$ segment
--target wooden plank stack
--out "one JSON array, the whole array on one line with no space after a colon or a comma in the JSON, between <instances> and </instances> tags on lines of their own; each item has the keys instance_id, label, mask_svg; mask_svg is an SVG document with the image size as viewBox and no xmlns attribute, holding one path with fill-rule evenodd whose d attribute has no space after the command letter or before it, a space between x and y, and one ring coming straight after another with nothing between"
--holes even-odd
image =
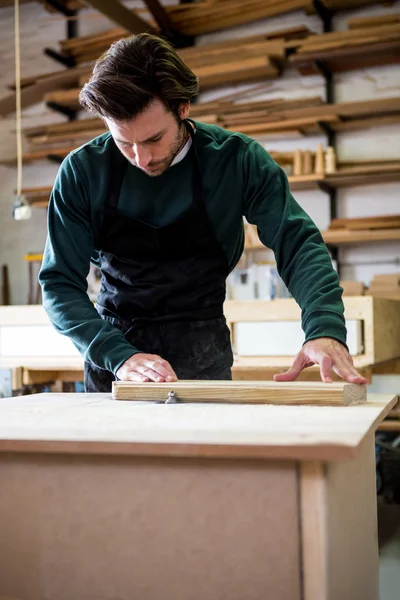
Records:
<instances>
[{"instance_id":1,"label":"wooden plank stack","mask_svg":"<svg viewBox=\"0 0 400 600\"><path fill-rule=\"evenodd\" d=\"M201 45L179 50L178 53L191 69L198 75L202 89L224 84L251 80L255 78L274 77L278 76L283 62L286 56L286 49L285 45L288 40L300 39L312 33L306 27L300 26L272 34L264 34L209 44ZM74 57L78 65L97 59L109 46L111 42L106 36L95 36L101 39L95 42L90 39L75 38L61 43L62 51L65 55ZM245 75L246 68L250 73Z\"/></svg>"},{"instance_id":2,"label":"wooden plank stack","mask_svg":"<svg viewBox=\"0 0 400 600\"><path fill-rule=\"evenodd\" d=\"M366 294L369 295L382 298L396 299L400 300L400 272L395 274L383 274L375 275L373 279L370 284L369 288Z\"/></svg>"},{"instance_id":3,"label":"wooden plank stack","mask_svg":"<svg viewBox=\"0 0 400 600\"><path fill-rule=\"evenodd\" d=\"M377 24L371 19L360 26L360 20L352 22L352 27L345 31L338 31L312 36L295 44L296 52L290 57L290 61L299 71L302 75L319 74L318 61L322 61L327 68L334 72L341 72L371 66L379 66L385 64L400 63L400 23L396 15L393 21Z\"/></svg>"},{"instance_id":4,"label":"wooden plank stack","mask_svg":"<svg viewBox=\"0 0 400 600\"><path fill-rule=\"evenodd\" d=\"M277 99L235 103L228 100L217 100L205 103L193 104L191 108L191 116L196 120L253 136L268 139L287 137L301 137L321 133L321 122L328 122L334 130L348 130L377 125L400 122L400 104L397 97L374 101L345 103L326 106L319 97L311 97L292 100ZM78 145L87 141L105 131L104 123L99 119L87 119L25 129L24 134L28 142L37 149L39 147L51 147L68 142L74 142ZM309 174L308 160L305 155L303 174Z\"/></svg>"},{"instance_id":5,"label":"wooden plank stack","mask_svg":"<svg viewBox=\"0 0 400 600\"><path fill-rule=\"evenodd\" d=\"M187 35L197 36L233 27L298 10L303 10L310 14L316 11L312 0L247 0L245 6L242 0L204 0L191 3L182 3L164 7L175 26L179 31ZM75 56L79 62L95 59L113 42L130 34L123 27L116 27L99 34L80 37L73 40L65 40L60 43L62 52L70 56ZM322 4L334 11L350 8L355 8L375 3L375 0L322 0ZM152 19L145 17L150 26L157 30L157 26ZM134 10L133 12L142 14L142 10Z\"/></svg>"},{"instance_id":6,"label":"wooden plank stack","mask_svg":"<svg viewBox=\"0 0 400 600\"><path fill-rule=\"evenodd\" d=\"M213 0L164 6L175 27L183 34L196 36L252 22L269 17L300 9L311 11L313 5L312 0L266 0L248 0L244 11L243 0ZM61 51L66 55L75 57L78 62L82 62L95 59L114 42L130 35L128 31L121 27L116 27L98 34L84 36L70 40L64 40L60 42ZM152 18L146 18L150 28L157 29L157 25ZM141 11L132 10L142 16Z\"/></svg>"}]
</instances>

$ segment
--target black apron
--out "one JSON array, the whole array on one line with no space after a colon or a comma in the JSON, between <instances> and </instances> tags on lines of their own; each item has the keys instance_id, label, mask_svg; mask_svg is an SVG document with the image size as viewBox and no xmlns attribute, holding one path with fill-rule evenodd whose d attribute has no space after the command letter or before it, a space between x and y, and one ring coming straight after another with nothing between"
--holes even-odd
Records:
<instances>
[{"instance_id":1,"label":"black apron","mask_svg":"<svg viewBox=\"0 0 400 600\"><path fill-rule=\"evenodd\" d=\"M127 340L141 352L159 355L170 363L179 379L230 379L233 360L229 330L222 312L226 291L226 279L229 273L227 258L216 237L205 207L199 164L192 127L185 121L186 126L193 140L188 155L193 165L192 194L192 207L176 221L166 226L158 228L118 213L118 203L122 181L129 162L112 143L110 188L105 204L99 254L102 277L101 288L97 302L97 310L101 316L123 331ZM91 363L85 363L85 390L89 392L110 392L114 374Z\"/></svg>"}]
</instances>

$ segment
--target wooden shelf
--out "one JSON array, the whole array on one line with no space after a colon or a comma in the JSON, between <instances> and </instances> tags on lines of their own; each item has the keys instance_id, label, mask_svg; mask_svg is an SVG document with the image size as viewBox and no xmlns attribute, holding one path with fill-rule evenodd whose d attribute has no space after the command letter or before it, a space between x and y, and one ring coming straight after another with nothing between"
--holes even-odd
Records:
<instances>
[{"instance_id":1,"label":"wooden shelf","mask_svg":"<svg viewBox=\"0 0 400 600\"><path fill-rule=\"evenodd\" d=\"M392 161L389 163L384 163L380 166L376 165L372 165L348 167L333 175L322 176L318 175L291 176L288 178L290 186L292 192L298 191L317 190L326 185L336 188L397 182L400 182L400 161ZM36 188L27 188L22 190L23 195L27 198L31 205L39 208L46 207L51 190L51 186ZM63 156L70 149L59 150L59 154ZM41 152L40 157L45 158L45 154ZM57 154L53 149L52 155ZM11 164L11 160L7 163L3 162L5 164ZM47 150L47 154L52 154Z\"/></svg>"},{"instance_id":2,"label":"wooden shelf","mask_svg":"<svg viewBox=\"0 0 400 600\"><path fill-rule=\"evenodd\" d=\"M328 245L337 246L354 244L366 242L370 243L384 241L400 240L400 229L380 229L376 230L332 230L321 232L325 243ZM245 244L245 249L250 251L265 250L265 246L259 241L252 241L251 245ZM251 239L254 240L254 235Z\"/></svg>"},{"instance_id":3,"label":"wooden shelf","mask_svg":"<svg viewBox=\"0 0 400 600\"><path fill-rule=\"evenodd\" d=\"M327 245L346 245L367 242L387 241L394 240L400 240L400 229L380 229L376 230L348 230L326 231L322 233L324 240Z\"/></svg>"},{"instance_id":4,"label":"wooden shelf","mask_svg":"<svg viewBox=\"0 0 400 600\"><path fill-rule=\"evenodd\" d=\"M358 70L366 67L379 66L390 64L400 63L400 40L388 41L371 44L367 44L354 47L347 47L328 50L327 49L311 53L297 53L292 55L289 59L292 65L297 68L300 74L306 76L320 74L318 63L323 62L326 68L333 72L344 72L354 70Z\"/></svg>"}]
</instances>

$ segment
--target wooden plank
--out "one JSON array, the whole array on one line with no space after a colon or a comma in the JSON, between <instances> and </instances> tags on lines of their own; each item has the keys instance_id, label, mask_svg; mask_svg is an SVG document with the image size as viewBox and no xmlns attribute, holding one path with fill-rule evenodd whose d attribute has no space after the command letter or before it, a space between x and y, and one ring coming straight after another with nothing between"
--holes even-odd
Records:
<instances>
[{"instance_id":1,"label":"wooden plank","mask_svg":"<svg viewBox=\"0 0 400 600\"><path fill-rule=\"evenodd\" d=\"M320 462L301 462L300 467L300 517L302 552L303 592L304 600L329 600L328 593L328 567L326 559L328 539L327 526L327 493L325 477L325 466Z\"/></svg>"},{"instance_id":2,"label":"wooden plank","mask_svg":"<svg viewBox=\"0 0 400 600\"><path fill-rule=\"evenodd\" d=\"M345 244L353 244L363 242L385 241L396 240L400 240L400 229L385 229L381 230L359 230L355 231L345 230L335 230L322 232L323 237L326 244L338 245Z\"/></svg>"},{"instance_id":3,"label":"wooden plank","mask_svg":"<svg viewBox=\"0 0 400 600\"><path fill-rule=\"evenodd\" d=\"M21 105L23 109L36 103L41 102L45 93L56 90L63 89L75 85L79 77L82 73L87 71L87 67L78 66L55 73L41 79L36 84L25 87L21 91ZM15 94L13 93L0 99L0 115L7 116L15 111Z\"/></svg>"},{"instance_id":4,"label":"wooden plank","mask_svg":"<svg viewBox=\"0 0 400 600\"><path fill-rule=\"evenodd\" d=\"M302 75L319 74L318 70L316 66L316 61L323 60L333 72L345 72L351 70L372 66L379 66L389 64L396 64L400 62L400 40L388 41L384 41L371 44L360 45L355 47L347 47L321 51L317 51L307 54L294 54L289 59L292 64L297 68Z\"/></svg>"},{"instance_id":5,"label":"wooden plank","mask_svg":"<svg viewBox=\"0 0 400 600\"><path fill-rule=\"evenodd\" d=\"M399 432L400 430L400 420L391 419L387 419L381 423L378 427L379 432L380 431L388 431Z\"/></svg>"},{"instance_id":6,"label":"wooden plank","mask_svg":"<svg viewBox=\"0 0 400 600\"><path fill-rule=\"evenodd\" d=\"M383 299L373 302L374 337L373 341L375 362L377 363L392 359L400 356L400 346L399 342L400 336L400 307L397 300Z\"/></svg>"},{"instance_id":7,"label":"wooden plank","mask_svg":"<svg viewBox=\"0 0 400 600\"><path fill-rule=\"evenodd\" d=\"M330 229L347 229L351 231L367 229L393 229L400 228L400 215L385 215L383 216L356 218L333 219L330 224Z\"/></svg>"},{"instance_id":8,"label":"wooden plank","mask_svg":"<svg viewBox=\"0 0 400 600\"><path fill-rule=\"evenodd\" d=\"M287 382L281 383L252 381L254 382L242 381L227 382L223 381L180 381L172 383L136 383L116 380L113 384L112 394L114 399L119 400L153 401L160 402L166 401L170 390L174 391L176 398L179 402L222 402L226 403L255 404L309 405L314 404L324 406L347 406L353 402L366 402L366 387L347 383L337 383L325 384L321 382L312 383L298 382Z\"/></svg>"},{"instance_id":9,"label":"wooden plank","mask_svg":"<svg viewBox=\"0 0 400 600\"><path fill-rule=\"evenodd\" d=\"M371 434L361 443L359 455L353 460L342 463L331 463L327 465L320 462L300 463L300 518L302 537L302 550L304 585L304 600L353 600L358 597L367 600L376 600L378 596L378 580L379 566L378 547L376 534L377 524L374 441Z\"/></svg>"},{"instance_id":10,"label":"wooden plank","mask_svg":"<svg viewBox=\"0 0 400 600\"><path fill-rule=\"evenodd\" d=\"M110 2L107 0L86 0L87 4L92 6L113 21L121 26L126 30L133 34L145 33L151 29L148 22L144 20L135 13L124 6L117 0Z\"/></svg>"},{"instance_id":11,"label":"wooden plank","mask_svg":"<svg viewBox=\"0 0 400 600\"><path fill-rule=\"evenodd\" d=\"M357 29L361 28L387 24L396 23L400 22L400 14L387 14L385 15L378 15L366 17L354 17L347 20L348 27L351 29Z\"/></svg>"}]
</instances>

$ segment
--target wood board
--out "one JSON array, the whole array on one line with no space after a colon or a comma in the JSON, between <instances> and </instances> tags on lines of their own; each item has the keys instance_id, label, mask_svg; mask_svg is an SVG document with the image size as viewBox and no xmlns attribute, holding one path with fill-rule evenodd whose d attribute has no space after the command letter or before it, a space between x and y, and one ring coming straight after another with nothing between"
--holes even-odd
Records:
<instances>
[{"instance_id":1,"label":"wood board","mask_svg":"<svg viewBox=\"0 0 400 600\"><path fill-rule=\"evenodd\" d=\"M0 405L0 452L27 453L59 453L91 455L214 457L257 459L271 458L305 460L346 460L356 455L360 444L368 433L375 430L398 400L395 394L368 394L368 401L360 405L340 407L255 405L195 404L169 405L149 403L114 402L109 394L65 394L41 394L1 399Z\"/></svg>"},{"instance_id":2,"label":"wood board","mask_svg":"<svg viewBox=\"0 0 400 600\"><path fill-rule=\"evenodd\" d=\"M325 406L346 406L353 403L366 402L366 386L344 383L335 383L327 384L320 382L278 382L242 381L207 381L180 381L172 383L138 383L118 381L113 382L112 396L115 400L128 400L165 402L171 390L173 391L177 402L216 402L246 404L310 405Z\"/></svg>"}]
</instances>

